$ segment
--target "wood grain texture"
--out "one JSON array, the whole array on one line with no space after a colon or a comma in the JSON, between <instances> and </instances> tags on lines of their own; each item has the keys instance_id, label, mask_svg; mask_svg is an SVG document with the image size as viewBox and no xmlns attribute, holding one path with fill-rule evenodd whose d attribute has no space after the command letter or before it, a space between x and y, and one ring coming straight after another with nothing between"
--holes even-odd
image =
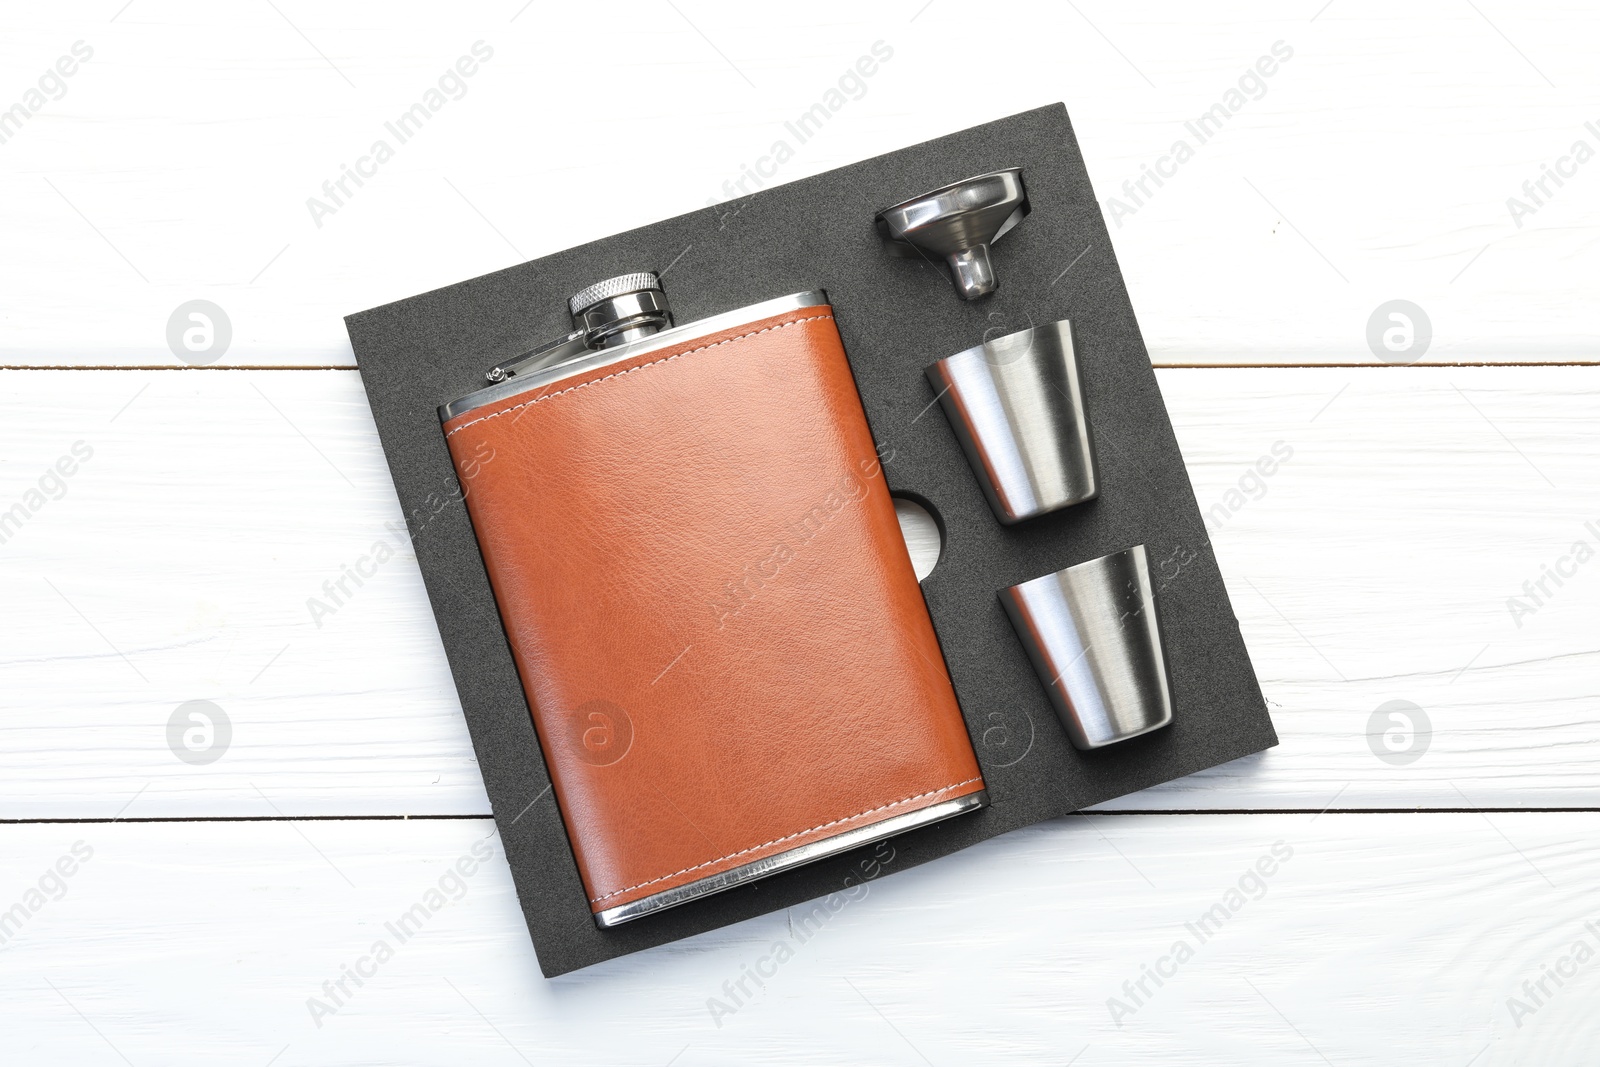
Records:
<instances>
[{"instance_id":1,"label":"wood grain texture","mask_svg":"<svg viewBox=\"0 0 1600 1067\"><path fill-rule=\"evenodd\" d=\"M0 548L0 593L10 610L0 681L0 818L425 814L484 814L488 809L439 642L356 376L349 372L10 372L0 402L0 514L27 495L78 440L94 453ZM1574 542L1600 545L1600 447L1594 434L1600 371L1578 368L1165 370L1159 375L1244 633L1284 744L1271 752L1114 802L1113 807L1169 809L1596 807L1600 773L1595 627L1600 563L1573 564ZM231 747L207 766L181 762L168 747L168 721L184 701L214 700L232 721ZM1420 706L1432 730L1413 739L1414 763L1380 760L1367 733L1375 711L1393 699ZM1534 611L1514 616L1506 602L1565 558L1573 574ZM341 596L324 588L358 566L373 573Z\"/></svg>"},{"instance_id":2,"label":"wood grain texture","mask_svg":"<svg viewBox=\"0 0 1600 1067\"><path fill-rule=\"evenodd\" d=\"M19 901L76 841L93 854L18 923L0 953L0 990L8 1007L0 1054L9 1063L483 1064L1076 1063L1079 1067L1151 1061L1180 1067L1249 1063L1587 1064L1600 1032L1592 1009L1596 956L1534 1003L1523 988L1582 942L1597 946L1600 814L1446 814L1076 817L1016 832L899 876L894 872L831 898L551 980L540 979L493 829L487 820L6 827L0 830L0 905ZM322 987L349 968L366 974L334 1000ZM422 903L404 942L388 927ZM452 878L475 845L490 859ZM1168 976L1130 995L1148 966ZM338 1009L313 1019L310 997ZM381 939L393 954L380 962L370 954ZM1193 951L1180 965L1172 951L1181 940ZM1536 1009L1513 1015L1512 996Z\"/></svg>"},{"instance_id":3,"label":"wood grain texture","mask_svg":"<svg viewBox=\"0 0 1600 1067\"><path fill-rule=\"evenodd\" d=\"M0 143L1 262L0 365L177 364L165 334L169 315L195 298L220 305L233 327L224 363L349 365L342 315L1055 100L1067 102L1154 358L1160 363L1377 362L1365 338L1369 316L1393 298L1417 302L1432 322L1427 361L1595 360L1591 294L1600 280L1600 163L1572 161L1577 141L1599 150L1600 90L1591 59L1600 13L1578 0L1391 5L1372 0L1147 5L994 3L984 13L1003 49L975 56L967 8L926 0L810 8L806 20L730 0L609 4L602 62L591 49L553 46L595 35L591 10L539 3L214 5L182 0L80 0L9 12L0 42L0 109L18 102L80 40L94 53ZM402 141L385 126L425 99L480 40L493 53L467 78L449 82L420 131ZM822 130L802 141L786 126L819 102L832 109ZM1204 139L1188 126L1220 104L1225 116ZM1546 165L1569 171L1558 186L1545 177ZM367 164L380 140L394 153ZM717 255L713 240L685 255ZM1193 155L1172 163L1179 140ZM1514 218L1511 197L1533 210Z\"/></svg>"}]
</instances>

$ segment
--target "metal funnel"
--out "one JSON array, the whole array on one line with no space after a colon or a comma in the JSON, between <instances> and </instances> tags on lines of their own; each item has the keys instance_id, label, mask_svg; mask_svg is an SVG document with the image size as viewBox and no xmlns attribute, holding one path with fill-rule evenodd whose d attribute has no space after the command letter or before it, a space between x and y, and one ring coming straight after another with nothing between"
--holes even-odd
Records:
<instances>
[{"instance_id":1,"label":"metal funnel","mask_svg":"<svg viewBox=\"0 0 1600 1067\"><path fill-rule=\"evenodd\" d=\"M1019 168L1010 168L972 177L923 194L881 211L875 218L876 229L891 253L908 258L937 256L948 263L957 289L964 299L972 300L994 291L998 286L990 256L990 246L1028 215L1029 204Z\"/></svg>"}]
</instances>

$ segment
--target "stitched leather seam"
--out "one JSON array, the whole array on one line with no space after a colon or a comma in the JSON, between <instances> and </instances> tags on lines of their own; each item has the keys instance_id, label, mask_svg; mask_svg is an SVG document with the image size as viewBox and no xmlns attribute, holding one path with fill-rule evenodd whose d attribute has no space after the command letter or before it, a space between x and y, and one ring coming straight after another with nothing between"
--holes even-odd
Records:
<instances>
[{"instance_id":1,"label":"stitched leather seam","mask_svg":"<svg viewBox=\"0 0 1600 1067\"><path fill-rule=\"evenodd\" d=\"M575 391L582 388L675 360L682 357L736 342L768 332L811 321L834 319L832 315L818 315L793 320L727 339L660 359L638 365L623 371L615 372L598 379L579 383L473 420L446 432L447 438L471 426Z\"/></svg>"},{"instance_id":2,"label":"stitched leather seam","mask_svg":"<svg viewBox=\"0 0 1600 1067\"><path fill-rule=\"evenodd\" d=\"M837 819L711 860L591 899L591 903L598 903L616 896L710 866L799 837L890 808L945 792L966 785L982 781L981 777L974 777L967 780L884 804L872 809Z\"/></svg>"}]
</instances>

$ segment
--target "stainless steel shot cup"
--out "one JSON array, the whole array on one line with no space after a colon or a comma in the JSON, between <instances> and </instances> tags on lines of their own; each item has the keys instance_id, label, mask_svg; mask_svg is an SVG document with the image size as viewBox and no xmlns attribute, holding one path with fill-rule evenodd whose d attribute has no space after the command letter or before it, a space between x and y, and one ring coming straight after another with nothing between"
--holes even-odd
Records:
<instances>
[{"instance_id":1,"label":"stainless steel shot cup","mask_svg":"<svg viewBox=\"0 0 1600 1067\"><path fill-rule=\"evenodd\" d=\"M1139 545L1004 589L999 595L1075 747L1089 751L1168 726L1172 718L1171 687L1145 545Z\"/></svg>"},{"instance_id":2,"label":"stainless steel shot cup","mask_svg":"<svg viewBox=\"0 0 1600 1067\"><path fill-rule=\"evenodd\" d=\"M1095 498L1098 492L1097 467L1069 321L1063 320L993 339L942 360L927 369L927 375L999 521L1008 525Z\"/></svg>"}]
</instances>

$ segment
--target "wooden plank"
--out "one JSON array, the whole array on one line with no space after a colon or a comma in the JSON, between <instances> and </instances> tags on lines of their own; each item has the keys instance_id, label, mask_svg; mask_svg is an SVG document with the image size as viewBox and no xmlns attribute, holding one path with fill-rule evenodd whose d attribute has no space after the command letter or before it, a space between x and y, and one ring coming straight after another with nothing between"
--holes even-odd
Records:
<instances>
[{"instance_id":1,"label":"wooden plank","mask_svg":"<svg viewBox=\"0 0 1600 1067\"><path fill-rule=\"evenodd\" d=\"M1600 402L1600 378L1581 368L1417 369L1164 372L1161 379L1237 613L1284 743L1274 751L1127 799L1124 806L1184 807L1217 786L1265 805L1366 807L1516 805L1593 806L1597 782L1592 752L1600 687L1596 615L1600 570L1582 563L1600 549L1600 489L1594 421ZM1409 744L1383 707L1395 700L1420 706L1432 730ZM1574 572L1559 584L1544 577L1552 566ZM1276 447L1293 453L1269 476Z\"/></svg>"},{"instance_id":2,"label":"wooden plank","mask_svg":"<svg viewBox=\"0 0 1600 1067\"><path fill-rule=\"evenodd\" d=\"M1591 890L1600 877L1599 814L1443 814L1075 817L1018 832L917 869L898 873L888 851L881 876L826 899L550 981L541 980L492 828L485 820L0 827L0 903L9 908L46 883L0 949L0 987L9 1008L0 1047L5 1062L146 1063L669 1064L792 1062L799 1048L810 1063L1225 1063L1586 1064L1600 1035L1592 994L1600 928ZM48 877L76 842L93 853L67 878Z\"/></svg>"},{"instance_id":3,"label":"wooden plank","mask_svg":"<svg viewBox=\"0 0 1600 1067\"><path fill-rule=\"evenodd\" d=\"M485 813L488 809L439 642L356 375L348 372L24 372L0 377L0 512L22 503L79 440L94 453L0 547L0 596L9 607L0 684L0 817ZM1600 564L1582 565L1532 613L1514 619L1506 603L1583 541L1600 544L1600 458L1593 429L1600 378L1584 368L1165 370L1160 376L1251 652L1284 742L1273 752L1115 802L1114 807L1163 809L1594 806L1600 771L1595 629ZM230 747L211 764L184 763L168 745L169 720L192 700L214 701L232 722ZM1379 759L1366 732L1376 710L1394 699L1419 705L1432 725L1410 764ZM307 607L356 563L375 572L328 615ZM1254 471L1276 448L1293 453L1264 478Z\"/></svg>"},{"instance_id":4,"label":"wooden plank","mask_svg":"<svg viewBox=\"0 0 1600 1067\"><path fill-rule=\"evenodd\" d=\"M1600 13L1577 0L1511 5L1426 4L1401 12L1364 0L1281 8L1240 0L1208 5L991 5L993 25L1010 27L1003 61L987 61L951 95L951 72L974 70L963 13L952 5L857 6L804 25L757 5L644 6L608 31L604 58L548 44L593 34L591 14L582 8L327 4L228 10L76 2L13 15L0 44L10 106L80 40L94 53L5 140L0 212L8 252L0 266L0 365L177 364L165 329L175 310L196 299L222 307L233 333L222 361L240 364L349 364L342 315L703 206L709 201L808 175L1053 100L1067 101L1157 362L1377 362L1366 340L1368 318L1394 298L1422 306L1433 325L1427 360L1595 360L1588 295L1600 280L1595 166L1571 159L1577 141L1599 148L1600 93L1587 73ZM462 56L477 66L471 77L448 82L425 126L402 141L386 126L434 91ZM555 84L583 84L583 106L529 107ZM821 101L831 114L821 131L799 139L792 123ZM717 255L714 233L685 254ZM1558 187L1545 165L1569 171ZM378 140L393 154L374 164Z\"/></svg>"},{"instance_id":5,"label":"wooden plank","mask_svg":"<svg viewBox=\"0 0 1600 1067\"><path fill-rule=\"evenodd\" d=\"M5 676L7 755L4 813L109 816L138 796L126 814L303 813L485 812L487 803L401 516L356 374L338 373L10 372L5 403L6 505L11 506L80 439L92 450L59 499L49 499L3 547L4 600L34 617L7 636ZM168 745L168 723L182 703L213 700L233 724L227 755L208 765L181 762ZM356 565L375 572L360 588L343 575ZM312 599L333 609L331 616L307 607ZM395 555L379 567L380 544ZM323 589L344 579L346 594Z\"/></svg>"}]
</instances>

